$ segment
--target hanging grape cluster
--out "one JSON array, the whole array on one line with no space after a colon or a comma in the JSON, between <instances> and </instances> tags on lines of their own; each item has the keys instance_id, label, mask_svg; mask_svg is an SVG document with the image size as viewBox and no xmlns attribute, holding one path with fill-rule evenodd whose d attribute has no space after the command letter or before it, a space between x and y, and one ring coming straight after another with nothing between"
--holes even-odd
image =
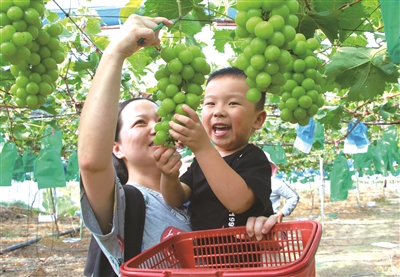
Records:
<instances>
[{"instance_id":1,"label":"hanging grape cluster","mask_svg":"<svg viewBox=\"0 0 400 277\"><path fill-rule=\"evenodd\" d=\"M158 112L162 119L155 127L156 135L154 141L155 145L173 145L174 140L168 133L170 128L169 123L172 120L175 113L186 115L181 106L185 104L195 110L198 108L204 90L202 86L205 82L205 76L210 73L211 67L207 62L204 55L199 47L195 45L189 46L182 44L177 44L171 47L166 47L161 50L161 57L165 64L160 65L155 74L158 90L155 96L156 100L161 102Z\"/></svg>"},{"instance_id":2,"label":"hanging grape cluster","mask_svg":"<svg viewBox=\"0 0 400 277\"><path fill-rule=\"evenodd\" d=\"M42 27L42 19L45 9L43 0L0 0L0 51L2 60L11 63L10 70L12 75L16 78L15 83L10 90L13 96L15 103L20 107L27 107L31 109L37 109L46 102L46 97L54 91L55 87L55 83L59 76L57 64L63 63L64 57L64 51L60 44L59 36L62 32L63 28L59 23L49 24Z\"/></svg>"},{"instance_id":3,"label":"hanging grape cluster","mask_svg":"<svg viewBox=\"0 0 400 277\"><path fill-rule=\"evenodd\" d=\"M297 123L304 126L308 124L309 118L315 115L324 102L321 86L322 76L318 71L321 64L313 52L320 46L315 38L305 39L304 35L295 33L298 25L298 18L295 14L299 8L298 0L256 0L252 1L242 0L237 0L237 8L238 12L235 19L236 25L236 35L243 40L241 46L242 52L235 61L235 66L244 71L247 77L246 82L250 88L246 95L250 102L258 102L261 97L261 92L266 91L281 96L279 107L281 111L281 119L286 122Z\"/></svg>"}]
</instances>

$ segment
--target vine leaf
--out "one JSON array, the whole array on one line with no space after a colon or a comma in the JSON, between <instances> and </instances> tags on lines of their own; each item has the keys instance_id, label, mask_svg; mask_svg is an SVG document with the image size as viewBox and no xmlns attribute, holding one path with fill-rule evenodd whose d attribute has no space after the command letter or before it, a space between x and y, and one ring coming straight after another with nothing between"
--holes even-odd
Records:
<instances>
[{"instance_id":1,"label":"vine leaf","mask_svg":"<svg viewBox=\"0 0 400 277\"><path fill-rule=\"evenodd\" d=\"M235 35L234 31L225 29L220 29L222 30L214 30L213 41L214 39L214 46L217 51L221 53L224 53L225 51L225 45L228 43L232 43L234 40L235 39Z\"/></svg>"},{"instance_id":2,"label":"vine leaf","mask_svg":"<svg viewBox=\"0 0 400 277\"><path fill-rule=\"evenodd\" d=\"M340 28L340 20L343 14L337 10L327 10L319 12L313 10L307 14L301 14L299 17L299 23L297 32L303 33L307 39L313 37L316 30L319 29L324 32L328 39L332 42L338 38L338 31Z\"/></svg>"},{"instance_id":3,"label":"vine leaf","mask_svg":"<svg viewBox=\"0 0 400 277\"><path fill-rule=\"evenodd\" d=\"M328 81L338 83L342 89L350 88L348 95L348 101L354 101L373 100L378 95L382 95L386 86L385 82L397 82L398 74L396 66L390 61L387 55L387 51L385 48L377 49L371 49L347 47L343 47L338 49L337 53L331 57L331 62L326 65L326 74Z\"/></svg>"},{"instance_id":4,"label":"vine leaf","mask_svg":"<svg viewBox=\"0 0 400 277\"><path fill-rule=\"evenodd\" d=\"M139 10L142 1L132 0L130 0L120 11L120 18L124 21L132 14L137 12Z\"/></svg>"},{"instance_id":5,"label":"vine leaf","mask_svg":"<svg viewBox=\"0 0 400 277\"><path fill-rule=\"evenodd\" d=\"M331 109L333 110L328 111L324 117L318 120L321 124L323 124L325 129L328 129L328 126L331 126L333 129L338 130L342 127L339 125L341 120L343 117L344 110L343 107L339 106L335 109Z\"/></svg>"},{"instance_id":6,"label":"vine leaf","mask_svg":"<svg viewBox=\"0 0 400 277\"><path fill-rule=\"evenodd\" d=\"M175 19L180 17L180 15L183 17L199 4L202 0L181 1L180 8L181 6L181 15L179 12L178 4L176 0L146 0L144 6L144 14L150 16L155 15L168 18L169 19Z\"/></svg>"}]
</instances>

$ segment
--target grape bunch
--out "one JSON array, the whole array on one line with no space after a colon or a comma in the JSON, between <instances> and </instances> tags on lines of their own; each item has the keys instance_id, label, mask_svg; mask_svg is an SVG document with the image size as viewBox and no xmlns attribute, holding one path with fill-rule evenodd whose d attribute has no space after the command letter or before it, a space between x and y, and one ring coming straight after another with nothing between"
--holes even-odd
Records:
<instances>
[{"instance_id":1,"label":"grape bunch","mask_svg":"<svg viewBox=\"0 0 400 277\"><path fill-rule=\"evenodd\" d=\"M54 91L56 83L55 83L59 76L57 64L64 62L64 50L60 45L59 35L63 32L62 26L58 23L48 24L42 27L42 19L45 9L43 0L0 0L0 47L1 59L11 64L10 69L11 73L16 79L10 90L13 96L15 103L20 107L27 107L31 109L37 109L46 102L46 97Z\"/></svg>"},{"instance_id":2,"label":"grape bunch","mask_svg":"<svg viewBox=\"0 0 400 277\"><path fill-rule=\"evenodd\" d=\"M299 99L300 94L291 95L292 91L286 90L288 80L300 80L299 74L305 75L296 68L297 72L292 72L295 64L302 63L298 60L306 59L317 61L317 65L312 68L307 67L308 71L313 71L317 72L320 65L319 61L313 53L319 46L318 42L313 38L306 40L303 34L297 34L295 29L298 25L298 18L295 14L299 8L298 0L256 0L252 1L242 0L237 0L237 8L238 12L235 19L236 25L236 36L243 39L241 46L242 52L235 61L235 66L244 71L246 75L246 82L249 87L246 97L252 102L258 102L261 97L261 92L267 92L281 96L286 92L285 99L292 98L288 107L293 108L290 113L286 109L281 115L281 119L288 122L304 125L308 123L310 115L316 115L315 106L319 107L323 101L322 95L317 101L313 91L314 106L308 107L308 98ZM317 89L309 88L321 94L320 81L316 79L318 75L322 80L322 75L308 73L307 82L311 88L310 79L314 82ZM298 108L304 110L303 106L310 108L311 112L306 111L306 118L303 110L293 113ZM295 107L293 98L299 102L307 102L305 105ZM286 102L281 101L280 107L286 108ZM302 79L296 86L301 86Z\"/></svg>"},{"instance_id":3,"label":"grape bunch","mask_svg":"<svg viewBox=\"0 0 400 277\"><path fill-rule=\"evenodd\" d=\"M293 44L288 48L293 51L292 57L293 59L287 67L287 71L284 75L287 81L283 87L283 92L281 95L281 100L278 106L281 112L280 116L283 121L294 123L304 126L308 124L309 118L313 117L324 104L324 99L322 96L322 90L321 86L323 78L318 69L321 65L320 60L311 52L319 47L318 42L313 38L306 39L303 34L297 34Z\"/></svg>"},{"instance_id":4,"label":"grape bunch","mask_svg":"<svg viewBox=\"0 0 400 277\"><path fill-rule=\"evenodd\" d=\"M153 142L157 145L173 146L174 141L168 132L170 128L169 121L173 120L173 115L176 113L186 115L182 108L184 103L196 111L200 103L203 92L203 85L205 81L205 76L210 73L211 67L207 62L204 55L199 47L195 45L189 46L180 43L170 47L166 47L161 50L161 57L165 64L160 65L158 69L155 73L155 78L157 81L157 91L154 98L161 103L157 113L162 117L161 121L155 125L156 136Z\"/></svg>"}]
</instances>

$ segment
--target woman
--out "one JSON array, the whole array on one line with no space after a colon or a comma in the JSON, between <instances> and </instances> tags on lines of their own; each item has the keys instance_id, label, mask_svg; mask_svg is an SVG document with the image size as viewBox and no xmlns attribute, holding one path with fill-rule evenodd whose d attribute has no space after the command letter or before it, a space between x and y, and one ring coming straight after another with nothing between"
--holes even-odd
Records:
<instances>
[{"instance_id":1,"label":"woman","mask_svg":"<svg viewBox=\"0 0 400 277\"><path fill-rule=\"evenodd\" d=\"M146 205L145 223L143 237L143 250L161 241L163 238L182 231L190 231L190 225L184 209L174 209L166 205L160 193L160 180L161 174L155 163L153 156L154 152L157 148L153 143L155 135L154 126L160 119L157 113L158 106L149 99L130 100L122 105L118 112L121 73L124 60L142 47L159 45L158 33L151 30L161 22L168 26L173 25L170 21L162 17L154 18L131 15L126 22L120 35L111 43L104 52L84 105L79 126L78 149L79 164L81 172L82 190L81 205L85 224L94 235L104 253L112 265L115 272L119 275L119 267L123 262L124 234L125 195L120 181L116 176L112 160L112 154L124 163L128 172L127 185L134 185L143 193ZM265 218L250 218L248 223L250 236L255 235L259 237L266 233L275 223ZM139 46L136 42L141 38L145 39Z\"/></svg>"}]
</instances>

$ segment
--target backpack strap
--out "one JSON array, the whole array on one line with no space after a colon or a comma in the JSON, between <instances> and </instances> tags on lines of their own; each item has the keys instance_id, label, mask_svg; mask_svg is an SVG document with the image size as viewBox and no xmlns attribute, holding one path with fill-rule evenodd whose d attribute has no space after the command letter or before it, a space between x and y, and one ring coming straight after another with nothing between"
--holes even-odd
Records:
<instances>
[{"instance_id":1,"label":"backpack strap","mask_svg":"<svg viewBox=\"0 0 400 277\"><path fill-rule=\"evenodd\" d=\"M140 253L141 253L142 241L143 233L144 229L145 215L145 204L143 195L140 190L133 186L129 185L123 185L124 191L125 189L126 199L125 223L124 232L125 232L124 239L124 261L127 261Z\"/></svg>"},{"instance_id":2,"label":"backpack strap","mask_svg":"<svg viewBox=\"0 0 400 277\"><path fill-rule=\"evenodd\" d=\"M141 252L142 240L144 227L145 213L145 205L143 195L136 187L128 185L123 185L125 193L126 207L125 211L124 244L124 261L127 261ZM107 258L102 251L92 234L88 251L88 255L86 260L86 264L84 270L84 276L105 277L117 277L117 276Z\"/></svg>"}]
</instances>

